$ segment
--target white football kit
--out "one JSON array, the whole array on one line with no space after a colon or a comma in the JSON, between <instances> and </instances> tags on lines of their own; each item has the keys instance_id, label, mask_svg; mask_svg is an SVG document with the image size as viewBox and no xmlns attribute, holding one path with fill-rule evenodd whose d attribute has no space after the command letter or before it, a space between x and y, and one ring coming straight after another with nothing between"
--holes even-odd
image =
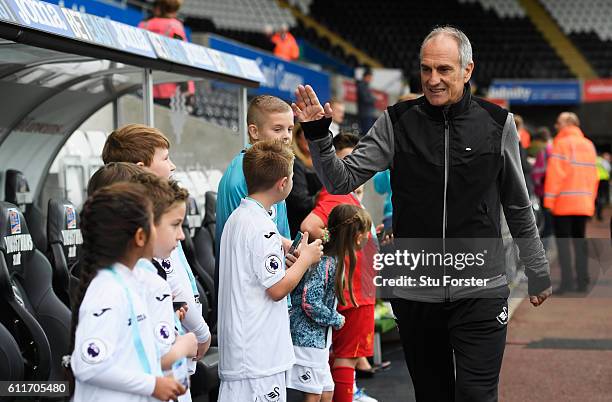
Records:
<instances>
[{"instance_id":1,"label":"white football kit","mask_svg":"<svg viewBox=\"0 0 612 402\"><path fill-rule=\"evenodd\" d=\"M333 391L335 387L329 364L329 350L331 345L332 335L332 327L330 326L327 331L326 340L326 348L322 349L307 347L294 346L294 353L296 357L296 363L286 374L286 381L287 387L308 393L321 394L322 392Z\"/></svg>"},{"instance_id":2,"label":"white football kit","mask_svg":"<svg viewBox=\"0 0 612 402\"><path fill-rule=\"evenodd\" d=\"M160 358L169 352L176 339L176 332L178 323L174 313L172 293L168 282L158 275L157 270L149 260L145 259L140 259L137 263L134 269L134 274L143 286L145 293L145 297L154 331L154 336L156 340ZM187 392L178 398L179 402L191 402L190 390L187 388ZM164 372L165 375L172 373L172 369ZM181 377L176 379L180 381L184 381Z\"/></svg>"},{"instance_id":3,"label":"white football kit","mask_svg":"<svg viewBox=\"0 0 612 402\"><path fill-rule=\"evenodd\" d=\"M172 252L169 259L160 260L156 259L165 271L175 302L186 302L188 309L183 320L181 322L185 332L193 332L196 336L198 343L205 343L210 337L210 331L208 326L202 316L202 306L198 297L206 297L199 294L193 274L182 249L180 241L177 246ZM195 373L196 362L190 360L188 363L190 373Z\"/></svg>"},{"instance_id":4,"label":"white football kit","mask_svg":"<svg viewBox=\"0 0 612 402\"><path fill-rule=\"evenodd\" d=\"M156 269L150 261L145 259L140 259L134 268L134 274L136 278L141 284L144 291L145 300L147 304L151 321L153 325L155 337L160 355L162 356L169 352L176 339L174 315L174 311L172 303L172 294L168 282L158 275Z\"/></svg>"},{"instance_id":5,"label":"white football kit","mask_svg":"<svg viewBox=\"0 0 612 402\"><path fill-rule=\"evenodd\" d=\"M143 288L132 271L123 265L117 263L110 269L103 269L98 272L88 287L79 310L79 320L75 337L75 348L71 356L71 365L75 378L75 386L74 401L135 401L140 402L157 401L151 396L155 388L156 376L162 375L152 321L144 299Z\"/></svg>"},{"instance_id":6,"label":"white football kit","mask_svg":"<svg viewBox=\"0 0 612 402\"><path fill-rule=\"evenodd\" d=\"M289 326L289 320L286 298L274 302L265 291L280 281L285 275L284 253L281 238L274 223L265 209L256 201L247 196L231 215L225 225L221 239L219 271L219 373L221 380L220 401L251 400L263 399L276 394L275 387L280 391L275 401L285 401L286 395L283 373L294 365L295 361ZM237 391L242 397L235 400Z\"/></svg>"}]
</instances>

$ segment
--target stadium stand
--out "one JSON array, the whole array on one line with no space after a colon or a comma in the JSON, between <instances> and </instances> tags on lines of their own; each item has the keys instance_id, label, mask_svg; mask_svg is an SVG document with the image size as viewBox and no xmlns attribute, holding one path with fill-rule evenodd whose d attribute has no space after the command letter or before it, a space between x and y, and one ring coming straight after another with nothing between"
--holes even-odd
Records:
<instances>
[{"instance_id":1,"label":"stadium stand","mask_svg":"<svg viewBox=\"0 0 612 402\"><path fill-rule=\"evenodd\" d=\"M228 0L221 2L213 0L187 0L182 7L181 12L183 14L195 17L203 17L211 19L215 26L219 29L253 32L263 32L267 25L273 28L278 28L283 24L287 24L290 28L296 25L295 19L289 10L281 8L275 1L263 0Z\"/></svg>"},{"instance_id":2,"label":"stadium stand","mask_svg":"<svg viewBox=\"0 0 612 402\"><path fill-rule=\"evenodd\" d=\"M340 0L332 2L314 0L310 9L311 15L389 67L402 68L408 75L418 70L418 55L421 40L434 25L449 24L462 28L471 40L475 59L478 63L473 78L481 86L489 84L492 78L571 78L571 73L554 51L520 10L518 3L514 0L503 6L499 2L485 1L474 2L449 0L423 3L417 7L405 2L387 2L384 7L366 0Z\"/></svg>"},{"instance_id":3,"label":"stadium stand","mask_svg":"<svg viewBox=\"0 0 612 402\"><path fill-rule=\"evenodd\" d=\"M311 5L313 0L289 0L289 4L298 8L302 13L307 14L308 14L310 6Z\"/></svg>"},{"instance_id":4,"label":"stadium stand","mask_svg":"<svg viewBox=\"0 0 612 402\"><path fill-rule=\"evenodd\" d=\"M219 126L231 129L235 132L238 132L239 123L238 96L237 91L220 87L215 87L205 82L197 82L196 87L194 111L195 115Z\"/></svg>"},{"instance_id":5,"label":"stadium stand","mask_svg":"<svg viewBox=\"0 0 612 402\"><path fill-rule=\"evenodd\" d=\"M481 5L483 9L487 11L492 10L501 18L506 18L525 17L526 15L525 10L521 6L517 0L459 0L459 3L466 4L473 4L477 3Z\"/></svg>"},{"instance_id":6,"label":"stadium stand","mask_svg":"<svg viewBox=\"0 0 612 402\"><path fill-rule=\"evenodd\" d=\"M339 0L332 2L321 0L291 0L289 4L308 14L345 39L374 58L380 60L386 67L401 68L409 77L419 70L418 57L420 41L433 26L440 24L451 24L462 28L471 40L477 65L473 78L479 86L486 86L495 78L573 78L571 72L527 17L518 0L503 1L491 0L445 0L421 4L417 7L405 2L386 2L385 6L366 0ZM275 10L263 19L263 23L253 23L253 10L237 0L211 6L213 0L189 0L182 11L194 29L214 32L259 47L270 50L270 46L263 32L265 24L288 23L296 37L303 39L333 56L340 59L350 67L357 67L356 57L346 55L340 46L332 46L328 38L322 37L313 29L286 17L288 10L280 8L284 13L278 11L276 2L268 2L264 10ZM226 14L232 14L233 18L227 18Z\"/></svg>"},{"instance_id":7,"label":"stadium stand","mask_svg":"<svg viewBox=\"0 0 612 402\"><path fill-rule=\"evenodd\" d=\"M578 2L563 0L541 0L542 4L562 30L585 55L598 74L603 77L612 75L612 26L610 22L612 18L612 3L604 0L585 0Z\"/></svg>"}]
</instances>

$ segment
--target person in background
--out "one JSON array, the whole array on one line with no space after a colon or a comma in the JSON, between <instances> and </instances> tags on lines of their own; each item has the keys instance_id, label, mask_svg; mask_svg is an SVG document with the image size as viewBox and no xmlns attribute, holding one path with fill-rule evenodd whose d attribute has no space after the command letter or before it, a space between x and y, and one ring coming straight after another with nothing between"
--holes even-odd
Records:
<instances>
[{"instance_id":1,"label":"person in background","mask_svg":"<svg viewBox=\"0 0 612 402\"><path fill-rule=\"evenodd\" d=\"M292 143L292 133L294 125L293 113L289 105L281 99L270 95L259 95L252 99L247 110L247 122L249 141L251 145L263 140L277 139L288 145ZM232 160L223 175L218 187L216 211L215 253L216 251L215 285L218 290L219 270L219 255L221 239L225 223L234 210L240 206L243 198L247 196L247 186L243 164L246 149L238 153ZM283 239L283 244L289 247L291 243L289 239L290 233L285 200L283 198L279 203L272 205L269 213Z\"/></svg>"},{"instance_id":2,"label":"person in background","mask_svg":"<svg viewBox=\"0 0 612 402\"><path fill-rule=\"evenodd\" d=\"M520 141L520 143L523 149L528 149L530 146L531 141L531 137L530 133L526 130L523 119L520 115L516 114L515 113L514 117L518 132Z\"/></svg>"},{"instance_id":3,"label":"person in background","mask_svg":"<svg viewBox=\"0 0 612 402\"><path fill-rule=\"evenodd\" d=\"M177 17L178 12L184 0L156 0L153 7L153 17L147 20L141 22L138 27L156 33L160 35L183 41L188 41L183 24ZM185 95L187 105L192 105L194 101L195 87L193 80L188 82L179 84L173 83L167 83L155 85L153 89L153 96L155 101L159 104L169 107L173 98L177 95Z\"/></svg>"},{"instance_id":4,"label":"person in background","mask_svg":"<svg viewBox=\"0 0 612 402\"><path fill-rule=\"evenodd\" d=\"M547 127L539 127L535 132L534 136L529 149L529 155L535 157L535 161L531 173L531 177L534 187L534 193L538 198L542 206L544 202L544 185L548 160L552 150L552 137L550 131ZM548 249L549 238L553 233L553 227L552 216L549 210L543 208L544 225L541 236L545 249Z\"/></svg>"},{"instance_id":5,"label":"person in background","mask_svg":"<svg viewBox=\"0 0 612 402\"><path fill-rule=\"evenodd\" d=\"M377 116L375 105L376 100L371 91L370 86L373 76L372 70L369 67L364 70L363 75L361 80L357 81L357 92L358 114L360 128L362 135L365 135L372 126L376 120Z\"/></svg>"},{"instance_id":6,"label":"person in background","mask_svg":"<svg viewBox=\"0 0 612 402\"><path fill-rule=\"evenodd\" d=\"M603 209L610 203L610 170L611 172L610 156L610 152L605 152L597 157L597 168L599 179L598 195L596 205L596 216L599 221L603 221Z\"/></svg>"},{"instance_id":7,"label":"person in background","mask_svg":"<svg viewBox=\"0 0 612 402\"><path fill-rule=\"evenodd\" d=\"M599 182L596 166L596 152L593 143L586 138L580 127L580 122L576 114L569 112L564 112L559 115L555 126L558 131L553 143L553 149L549 158L546 173L544 192L544 207L551 210L554 221L554 228L561 271L561 285L554 293L559 294L575 290L575 284L572 272L572 264L570 250L570 238L574 247L577 290L581 292L586 292L590 280L588 270L587 245L584 240L587 218L594 215L596 194Z\"/></svg>"},{"instance_id":8,"label":"person in background","mask_svg":"<svg viewBox=\"0 0 612 402\"><path fill-rule=\"evenodd\" d=\"M292 146L295 156L294 167L293 188L286 200L287 214L290 229L291 237L294 238L300 228L301 223L315 206L316 197L318 193L323 187L312 166L312 161L309 148L300 125L296 124L293 129L293 139Z\"/></svg>"},{"instance_id":9,"label":"person in background","mask_svg":"<svg viewBox=\"0 0 612 402\"><path fill-rule=\"evenodd\" d=\"M289 31L287 24L282 24L280 30L272 35L272 28L266 25L265 32L274 46L274 50L273 51L274 55L284 60L291 61L299 59L300 52L299 47L295 38Z\"/></svg>"},{"instance_id":10,"label":"person in background","mask_svg":"<svg viewBox=\"0 0 612 402\"><path fill-rule=\"evenodd\" d=\"M345 107L344 102L338 99L331 99L330 103L333 109L332 118L332 122L330 126L330 130L333 136L335 136L339 134L341 130L341 127L344 121L345 115Z\"/></svg>"},{"instance_id":11,"label":"person in background","mask_svg":"<svg viewBox=\"0 0 612 402\"><path fill-rule=\"evenodd\" d=\"M393 213L392 198L391 182L390 177L390 170L388 169L384 171L376 173L374 177L374 188L377 193L382 195L385 197L383 215L383 220L384 230L387 232L392 232L392 217Z\"/></svg>"}]
</instances>

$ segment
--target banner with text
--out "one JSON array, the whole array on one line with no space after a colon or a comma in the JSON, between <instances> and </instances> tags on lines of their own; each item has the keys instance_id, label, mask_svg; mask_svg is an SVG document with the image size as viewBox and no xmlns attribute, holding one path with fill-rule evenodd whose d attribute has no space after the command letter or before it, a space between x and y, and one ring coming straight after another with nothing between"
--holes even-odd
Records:
<instances>
[{"instance_id":1,"label":"banner with text","mask_svg":"<svg viewBox=\"0 0 612 402\"><path fill-rule=\"evenodd\" d=\"M489 89L488 98L506 99L511 105L566 105L579 104L581 101L581 91L580 82L576 80L558 81L529 81L507 80L495 80Z\"/></svg>"}]
</instances>

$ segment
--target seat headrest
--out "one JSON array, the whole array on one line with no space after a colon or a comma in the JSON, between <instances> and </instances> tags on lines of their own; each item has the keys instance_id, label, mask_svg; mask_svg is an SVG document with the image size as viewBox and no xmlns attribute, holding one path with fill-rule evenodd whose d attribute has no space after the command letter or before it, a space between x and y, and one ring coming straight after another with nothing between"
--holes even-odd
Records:
<instances>
[{"instance_id":1,"label":"seat headrest","mask_svg":"<svg viewBox=\"0 0 612 402\"><path fill-rule=\"evenodd\" d=\"M28 184L27 180L22 172L10 169L6 171L5 178L5 200L18 206L24 210L24 206L33 202L33 197Z\"/></svg>"},{"instance_id":2,"label":"seat headrest","mask_svg":"<svg viewBox=\"0 0 612 402\"><path fill-rule=\"evenodd\" d=\"M16 205L6 202L0 202L0 249L4 254L9 271L20 268L25 258L30 256L34 249L34 243L30 234L24 217L22 213Z\"/></svg>"},{"instance_id":3,"label":"seat headrest","mask_svg":"<svg viewBox=\"0 0 612 402\"><path fill-rule=\"evenodd\" d=\"M205 214L203 224L206 225L213 223L216 223L216 212L217 192L213 191L207 191L205 194Z\"/></svg>"},{"instance_id":4,"label":"seat headrest","mask_svg":"<svg viewBox=\"0 0 612 402\"><path fill-rule=\"evenodd\" d=\"M78 251L83 242L83 238L80 228L80 218L75 207L70 201L64 200L50 199L48 205L47 233L49 244L59 243L62 247L67 261L69 265L73 262L78 259Z\"/></svg>"},{"instance_id":5,"label":"seat headrest","mask_svg":"<svg viewBox=\"0 0 612 402\"><path fill-rule=\"evenodd\" d=\"M189 229L194 230L202 226L202 220L196 200L190 196L186 202L186 215L184 221L182 225Z\"/></svg>"}]
</instances>

